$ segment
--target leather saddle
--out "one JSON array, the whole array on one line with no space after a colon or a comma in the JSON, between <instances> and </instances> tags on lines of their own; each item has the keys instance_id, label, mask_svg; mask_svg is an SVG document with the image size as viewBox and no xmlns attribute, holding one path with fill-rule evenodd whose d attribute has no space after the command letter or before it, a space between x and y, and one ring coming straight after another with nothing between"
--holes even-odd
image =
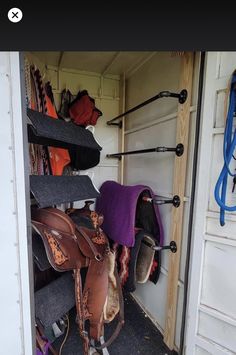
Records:
<instances>
[{"instance_id":1,"label":"leather saddle","mask_svg":"<svg viewBox=\"0 0 236 355\"><path fill-rule=\"evenodd\" d=\"M119 296L119 306L114 315L118 315L118 323L115 332L108 341L99 346L94 346L94 342L99 340L103 333L104 323L106 320L104 309L109 295L109 278L110 272L109 267L112 254L109 245L108 239L100 227L103 220L102 216L93 211L90 211L88 202L84 209L78 210L77 216L84 217L90 220L90 225L86 226L86 223L76 224L69 215L56 208L32 209L32 227L41 237L43 241L49 262L55 270L62 272L70 270L74 270L75 288L75 294L78 326L80 335L83 341L83 345L84 355L88 355L90 345L100 350L110 345L118 334L124 323L123 304L122 292L118 275L116 269L113 264L114 276L116 280L116 285ZM83 290L80 272L80 268L87 268L87 272ZM86 330L85 323L88 319L89 323L89 335Z\"/></svg>"}]
</instances>

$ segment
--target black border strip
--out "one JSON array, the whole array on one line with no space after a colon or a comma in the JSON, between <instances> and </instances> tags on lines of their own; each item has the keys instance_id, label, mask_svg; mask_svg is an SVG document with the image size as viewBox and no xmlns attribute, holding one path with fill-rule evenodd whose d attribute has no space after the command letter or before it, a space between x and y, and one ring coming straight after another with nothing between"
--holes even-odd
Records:
<instances>
[{"instance_id":1,"label":"black border strip","mask_svg":"<svg viewBox=\"0 0 236 355\"><path fill-rule=\"evenodd\" d=\"M18 0L17 4L12 3L0 4L0 25L1 39L0 50L29 50L61 51L80 50L109 51L125 50L132 51L141 50L154 51L158 50L195 51L209 51L236 50L235 35L235 12L231 6L218 7L215 3L214 8L201 5L178 3L164 6L163 2L150 3L136 2L134 4L108 1L90 2L75 2L71 5L66 5L62 2L44 4L43 1L38 2L22 3ZM16 23L10 22L7 15L11 6L20 8L23 12L22 22Z\"/></svg>"}]
</instances>

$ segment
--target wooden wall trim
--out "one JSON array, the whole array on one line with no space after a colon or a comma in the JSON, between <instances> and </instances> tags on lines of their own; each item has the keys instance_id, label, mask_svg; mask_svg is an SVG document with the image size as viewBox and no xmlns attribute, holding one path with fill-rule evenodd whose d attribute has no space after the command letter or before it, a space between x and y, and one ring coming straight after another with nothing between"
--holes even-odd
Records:
<instances>
[{"instance_id":1,"label":"wooden wall trim","mask_svg":"<svg viewBox=\"0 0 236 355\"><path fill-rule=\"evenodd\" d=\"M186 176L188 145L189 133L190 111L193 76L194 52L185 52L181 59L181 69L179 90L186 89L188 92L188 97L185 103L178 105L178 109L176 135L176 144L181 143L184 145L184 154L180 157L175 156L173 184L173 195L179 195L182 203L179 208L173 208L171 218L171 223L170 240L176 242L178 249L177 253L173 254L171 253L169 258L168 279L167 293L166 312L166 318L164 336L164 342L170 349L174 348L175 331L176 327L178 292L178 281L180 266L181 248L183 225L183 211L184 205L183 201L186 181Z\"/></svg>"}]
</instances>

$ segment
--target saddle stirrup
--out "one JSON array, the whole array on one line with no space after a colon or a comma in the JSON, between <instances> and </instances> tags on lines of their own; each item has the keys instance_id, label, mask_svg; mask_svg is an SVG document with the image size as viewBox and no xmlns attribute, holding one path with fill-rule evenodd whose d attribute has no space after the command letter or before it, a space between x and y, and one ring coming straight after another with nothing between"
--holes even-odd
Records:
<instances>
[{"instance_id":1,"label":"saddle stirrup","mask_svg":"<svg viewBox=\"0 0 236 355\"><path fill-rule=\"evenodd\" d=\"M101 342L101 345L99 346L94 346L95 349L99 351L105 349L111 345L111 344L116 338L119 334L124 324L124 303L121 285L117 270L116 268L114 273L118 287L119 297L119 307L118 322L114 332L106 342ZM91 339L90 344L92 346L93 346L91 342L93 341Z\"/></svg>"},{"instance_id":2,"label":"saddle stirrup","mask_svg":"<svg viewBox=\"0 0 236 355\"><path fill-rule=\"evenodd\" d=\"M98 354L96 347L95 348L95 344L94 340L91 340L91 345L92 347L90 349L90 355L96 355L101 353L99 352ZM110 355L106 346L105 348L101 350L102 354L103 355ZM102 335L100 338L100 343L103 345L105 342L104 338Z\"/></svg>"}]
</instances>

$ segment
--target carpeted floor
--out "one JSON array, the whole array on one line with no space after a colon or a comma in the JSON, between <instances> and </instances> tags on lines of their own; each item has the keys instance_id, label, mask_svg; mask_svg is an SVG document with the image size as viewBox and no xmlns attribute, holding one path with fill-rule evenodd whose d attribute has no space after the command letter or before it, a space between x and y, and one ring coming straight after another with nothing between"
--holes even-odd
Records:
<instances>
[{"instance_id":1,"label":"carpeted floor","mask_svg":"<svg viewBox=\"0 0 236 355\"><path fill-rule=\"evenodd\" d=\"M136 354L145 355L173 355L178 353L170 351L165 345L161 334L160 333L138 305L128 293L125 297L125 324L118 337L111 345L108 350L110 355L138 355ZM70 330L68 338L64 346L63 345L62 355L78 355L82 354L82 348L75 321L75 310L73 310L70 315ZM107 340L111 334L117 324L109 324L105 329L105 336ZM58 350L63 339L59 339L53 344Z\"/></svg>"}]
</instances>

